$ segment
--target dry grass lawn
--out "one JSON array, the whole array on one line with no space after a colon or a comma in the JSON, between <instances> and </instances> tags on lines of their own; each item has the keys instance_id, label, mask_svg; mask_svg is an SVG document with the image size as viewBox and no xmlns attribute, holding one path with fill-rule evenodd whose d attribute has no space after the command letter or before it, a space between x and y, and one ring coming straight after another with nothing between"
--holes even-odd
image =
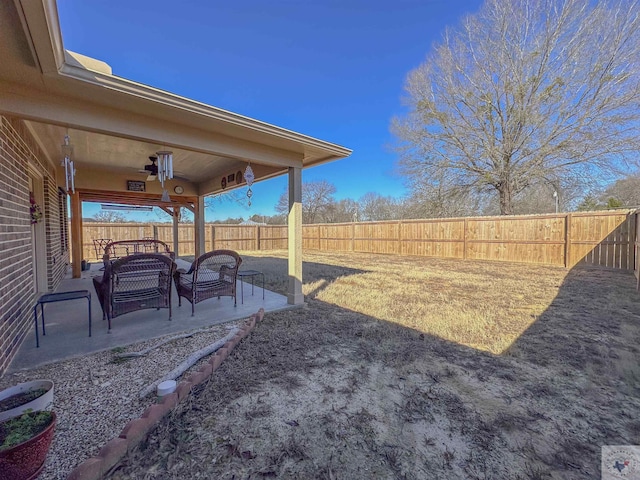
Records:
<instances>
[{"instance_id":1,"label":"dry grass lawn","mask_svg":"<svg viewBox=\"0 0 640 480\"><path fill-rule=\"evenodd\" d=\"M142 446L125 458L109 475L114 479L220 478L225 479L569 479L600 478L600 446L605 445L640 444L640 370L638 363L640 300L632 273L584 268L573 269L379 255L304 253L305 307L270 314L233 352L209 382L173 413ZM286 254L245 252L243 267L265 271L268 288L285 293L287 278Z\"/></svg>"}]
</instances>

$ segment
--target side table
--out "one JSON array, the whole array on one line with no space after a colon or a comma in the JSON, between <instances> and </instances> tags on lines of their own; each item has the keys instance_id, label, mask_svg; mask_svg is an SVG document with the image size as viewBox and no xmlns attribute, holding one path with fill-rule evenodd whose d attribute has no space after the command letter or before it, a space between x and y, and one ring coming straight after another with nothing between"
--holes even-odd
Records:
<instances>
[{"instance_id":1,"label":"side table","mask_svg":"<svg viewBox=\"0 0 640 480\"><path fill-rule=\"evenodd\" d=\"M79 290L75 291L72 291L46 294L41 296L34 307L34 316L36 339L36 345L39 349L39 340L37 316L37 307L40 306L42 318L42 326L43 336L46 335L45 327L44 304L77 299L86 298L88 302L89 337L91 337L91 293L87 290Z\"/></svg>"},{"instance_id":2,"label":"side table","mask_svg":"<svg viewBox=\"0 0 640 480\"><path fill-rule=\"evenodd\" d=\"M243 278L246 277L250 277L251 279L252 289L251 294L254 295L254 278L259 275L262 276L262 285L263 301L265 297L264 290L265 282L264 275L262 272L255 270L245 270L243 271L238 271L237 275L240 279L241 285L241 302L243 305L243 283L244 285Z\"/></svg>"}]
</instances>

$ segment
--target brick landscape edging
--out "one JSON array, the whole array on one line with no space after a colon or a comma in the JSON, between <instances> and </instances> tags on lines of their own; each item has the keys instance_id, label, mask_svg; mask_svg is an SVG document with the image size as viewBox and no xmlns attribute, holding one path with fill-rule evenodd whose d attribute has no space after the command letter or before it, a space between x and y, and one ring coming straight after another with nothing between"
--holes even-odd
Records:
<instances>
[{"instance_id":1,"label":"brick landscape edging","mask_svg":"<svg viewBox=\"0 0 640 480\"><path fill-rule=\"evenodd\" d=\"M264 316L264 309L261 309L250 317L232 338L227 341L198 371L192 373L178 384L175 392L165 396L160 403L154 404L145 409L141 417L129 421L118 436L112 439L103 446L96 457L89 458L73 469L66 480L99 480L130 451L142 442L152 430L154 430L167 414L188 397L193 387L207 381L237 344L253 330L258 322L262 321Z\"/></svg>"}]
</instances>

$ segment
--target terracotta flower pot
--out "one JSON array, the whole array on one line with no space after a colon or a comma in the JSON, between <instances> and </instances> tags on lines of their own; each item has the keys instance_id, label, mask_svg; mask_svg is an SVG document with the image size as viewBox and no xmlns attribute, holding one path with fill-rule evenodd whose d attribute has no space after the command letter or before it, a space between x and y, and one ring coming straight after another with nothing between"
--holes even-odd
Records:
<instances>
[{"instance_id":1,"label":"terracotta flower pot","mask_svg":"<svg viewBox=\"0 0 640 480\"><path fill-rule=\"evenodd\" d=\"M44 466L44 462L53 437L56 420L56 416L55 412L51 412L53 417L51 423L42 431L30 439L1 452L0 450L0 470L3 480L28 480L35 479L41 471Z\"/></svg>"}]
</instances>

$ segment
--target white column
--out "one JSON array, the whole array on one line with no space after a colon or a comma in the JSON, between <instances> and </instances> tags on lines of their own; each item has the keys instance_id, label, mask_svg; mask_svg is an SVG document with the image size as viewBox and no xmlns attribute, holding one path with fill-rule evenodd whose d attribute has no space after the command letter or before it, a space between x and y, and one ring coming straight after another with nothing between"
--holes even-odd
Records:
<instances>
[{"instance_id":1,"label":"white column","mask_svg":"<svg viewBox=\"0 0 640 480\"><path fill-rule=\"evenodd\" d=\"M195 254L196 258L205 253L205 216L204 197L199 195L195 208L194 216L195 242Z\"/></svg>"},{"instance_id":2,"label":"white column","mask_svg":"<svg viewBox=\"0 0 640 480\"><path fill-rule=\"evenodd\" d=\"M304 303L304 296L302 292L302 174L301 176L302 169L297 167L290 167L288 170L288 181L289 204L288 223L288 270L289 282L287 295L289 304L297 305Z\"/></svg>"}]
</instances>

